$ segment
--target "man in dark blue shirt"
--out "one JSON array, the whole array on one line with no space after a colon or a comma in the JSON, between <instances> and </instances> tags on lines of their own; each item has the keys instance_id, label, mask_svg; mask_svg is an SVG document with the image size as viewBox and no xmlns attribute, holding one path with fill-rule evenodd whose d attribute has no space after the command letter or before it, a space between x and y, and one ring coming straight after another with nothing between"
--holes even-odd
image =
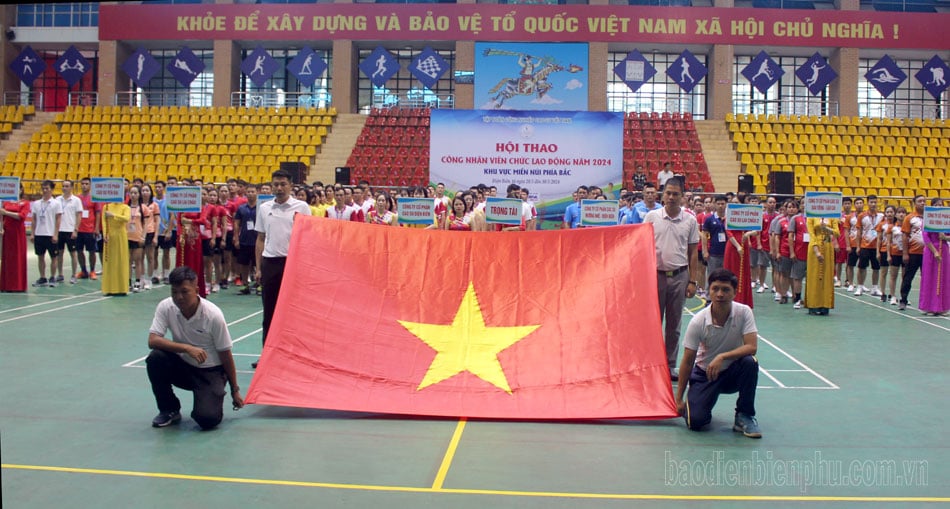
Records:
<instances>
[{"instance_id":1,"label":"man in dark blue shirt","mask_svg":"<svg viewBox=\"0 0 950 509\"><path fill-rule=\"evenodd\" d=\"M244 192L248 202L239 206L234 217L234 225L232 242L236 249L236 261L241 280L245 282L245 286L238 293L242 295L247 295L251 293L250 275L254 273L251 269L255 261L255 249L257 238L257 233L254 228L254 223L256 219L258 186L249 184ZM254 286L259 289L259 282L255 281Z\"/></svg>"},{"instance_id":2,"label":"man in dark blue shirt","mask_svg":"<svg viewBox=\"0 0 950 509\"><path fill-rule=\"evenodd\" d=\"M714 213L708 216L702 224L702 233L701 238L703 245L702 253L705 257L707 278L716 270L723 267L723 258L727 240L725 226L725 212L727 200L726 195L717 195L714 199Z\"/></svg>"}]
</instances>

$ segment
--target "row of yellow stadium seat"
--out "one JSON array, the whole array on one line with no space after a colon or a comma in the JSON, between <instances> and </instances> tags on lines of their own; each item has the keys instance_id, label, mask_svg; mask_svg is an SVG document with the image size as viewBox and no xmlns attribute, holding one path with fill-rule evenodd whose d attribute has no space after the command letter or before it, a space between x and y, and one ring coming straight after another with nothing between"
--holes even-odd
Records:
<instances>
[{"instance_id":1,"label":"row of yellow stadium seat","mask_svg":"<svg viewBox=\"0 0 950 509\"><path fill-rule=\"evenodd\" d=\"M278 152L273 152L253 154L249 153L245 154L240 153L219 155L215 154L188 155L138 154L81 154L77 156L66 154L47 154L42 157L36 157L29 155L24 158L12 158L6 163L23 164L51 164L67 166L74 164L95 163L150 164L180 164L194 162L201 164L235 164L243 160L256 161L259 165L288 159L305 159L309 162L315 155L312 151L297 148L293 150L284 149Z\"/></svg>"},{"instance_id":2,"label":"row of yellow stadium seat","mask_svg":"<svg viewBox=\"0 0 950 509\"><path fill-rule=\"evenodd\" d=\"M57 116L55 122L59 124L77 123L108 124L128 124L132 125L143 124L209 124L274 125L332 125L333 121L331 116L325 115L294 116L284 115L228 115L219 117L192 115L163 115L143 117L136 121L131 118L126 119L121 115L110 115L90 113L83 113L70 116Z\"/></svg>"},{"instance_id":3,"label":"row of yellow stadium seat","mask_svg":"<svg viewBox=\"0 0 950 509\"><path fill-rule=\"evenodd\" d=\"M788 123L819 124L882 126L935 126L950 126L947 119L897 118L863 117L853 116L834 116L755 114L727 113L726 122Z\"/></svg>"},{"instance_id":4,"label":"row of yellow stadium seat","mask_svg":"<svg viewBox=\"0 0 950 509\"><path fill-rule=\"evenodd\" d=\"M841 186L852 187L901 187L922 185L928 187L940 187L934 179L922 179L913 177L895 176L888 176L884 177L870 176L818 175L811 175L803 173L795 173L795 183L803 185ZM747 174L752 176L754 184L766 184L769 180L768 174Z\"/></svg>"},{"instance_id":5,"label":"row of yellow stadium seat","mask_svg":"<svg viewBox=\"0 0 950 509\"><path fill-rule=\"evenodd\" d=\"M233 135L229 137L202 135L189 136L180 134L172 135L149 134L145 135L124 134L126 135L84 135L54 140L32 140L25 149L32 151L59 151L55 147L66 145L73 145L82 149L96 144L100 145L141 147L150 146L175 145L180 144L193 147L197 146L221 144L247 145L322 145L323 137L318 134L288 134L267 136L245 135Z\"/></svg>"},{"instance_id":6,"label":"row of yellow stadium seat","mask_svg":"<svg viewBox=\"0 0 950 509\"><path fill-rule=\"evenodd\" d=\"M786 154L791 155L800 154L874 156L944 157L950 157L950 147L917 147L885 144L881 145L846 145L799 143L782 145L778 144L766 145L749 145L744 142L739 142L736 146L736 151L740 154Z\"/></svg>"},{"instance_id":7,"label":"row of yellow stadium seat","mask_svg":"<svg viewBox=\"0 0 950 509\"><path fill-rule=\"evenodd\" d=\"M204 125L180 125L150 124L131 125L127 124L63 124L61 130L57 130L54 125L52 130L45 129L35 134L33 138L40 137L39 141L56 141L57 137L61 138L72 135L98 134L102 135L111 134L167 134L227 136L241 134L249 135L316 134L326 136L330 130L327 125L236 125L226 124Z\"/></svg>"},{"instance_id":8,"label":"row of yellow stadium seat","mask_svg":"<svg viewBox=\"0 0 950 509\"><path fill-rule=\"evenodd\" d=\"M868 126L809 124L731 123L728 130L733 133L738 132L756 134L801 134L876 135L913 137L922 136L928 137L933 136L943 136L950 128L941 126L925 127L918 127L896 126L892 127L882 126Z\"/></svg>"},{"instance_id":9,"label":"row of yellow stadium seat","mask_svg":"<svg viewBox=\"0 0 950 509\"><path fill-rule=\"evenodd\" d=\"M27 150L9 154L7 158L12 157L22 160L36 159L51 154L64 154L73 157L81 157L85 154L119 155L182 154L186 155L205 154L285 154L289 151L300 151L312 155L316 154L320 145L315 139L313 143L304 143L265 145L244 144L238 145L219 145L166 144L146 145L94 144L87 145L75 144L60 144L58 150Z\"/></svg>"},{"instance_id":10,"label":"row of yellow stadium seat","mask_svg":"<svg viewBox=\"0 0 950 509\"><path fill-rule=\"evenodd\" d=\"M88 176L108 176L119 175L131 178L139 177L147 181L166 178L170 175L179 177L219 175L223 178L238 177L245 178L249 176L258 178L262 181L267 180L279 163L274 162L267 164L211 165L187 164L152 165L88 164L73 166L66 170L57 166L32 166L25 168L3 165L4 174L19 176L25 180L38 180L47 179L56 180L69 179L76 180ZM299 161L307 165L307 161Z\"/></svg>"},{"instance_id":11,"label":"row of yellow stadium seat","mask_svg":"<svg viewBox=\"0 0 950 509\"><path fill-rule=\"evenodd\" d=\"M72 114L90 112L104 114L145 114L149 115L164 114L189 114L193 113L203 115L264 114L278 114L307 115L314 114L336 116L337 112L336 107L320 107L314 108L298 106L275 107L229 106L224 107L206 106L201 107L179 106L140 106L115 105L75 106L66 107L65 114Z\"/></svg>"},{"instance_id":12,"label":"row of yellow stadium seat","mask_svg":"<svg viewBox=\"0 0 950 509\"><path fill-rule=\"evenodd\" d=\"M866 196L873 194L883 198L883 205L890 204L908 206L910 201L918 192L928 195L941 193L940 189L909 188L901 189L868 188L841 186L805 186L797 185L794 189L795 194L800 196L804 195L806 191L819 191L840 192L845 196L851 197ZM768 186L763 184L753 186L755 194L763 195L768 193ZM879 202L879 208L883 207Z\"/></svg>"},{"instance_id":13,"label":"row of yellow stadium seat","mask_svg":"<svg viewBox=\"0 0 950 509\"><path fill-rule=\"evenodd\" d=\"M888 165L896 169L920 168L943 169L950 168L950 158L946 158L895 156L880 156L878 164L860 164L856 159L861 156L823 155L802 156L779 154L753 154L745 153L740 156L740 162L744 165L765 165L769 166L794 165L854 166L884 166ZM882 162L887 159L887 163Z\"/></svg>"},{"instance_id":14,"label":"row of yellow stadium seat","mask_svg":"<svg viewBox=\"0 0 950 509\"><path fill-rule=\"evenodd\" d=\"M919 147L950 147L950 138L942 136L918 137L911 137L876 135L838 135L818 134L800 135L779 133L781 134L743 133L737 132L732 135L733 143L745 143L752 146L759 145L809 143L815 145L825 145L829 144L838 145L882 145L886 144L893 145Z\"/></svg>"},{"instance_id":15,"label":"row of yellow stadium seat","mask_svg":"<svg viewBox=\"0 0 950 509\"><path fill-rule=\"evenodd\" d=\"M780 167L779 171L793 171L796 175L827 176L862 177L879 177L883 178L888 176L932 180L939 182L945 180L946 172L942 169L917 169L903 170L890 167L859 167L815 166L787 165ZM746 170L747 174L764 176L770 174L770 167L751 165Z\"/></svg>"}]
</instances>

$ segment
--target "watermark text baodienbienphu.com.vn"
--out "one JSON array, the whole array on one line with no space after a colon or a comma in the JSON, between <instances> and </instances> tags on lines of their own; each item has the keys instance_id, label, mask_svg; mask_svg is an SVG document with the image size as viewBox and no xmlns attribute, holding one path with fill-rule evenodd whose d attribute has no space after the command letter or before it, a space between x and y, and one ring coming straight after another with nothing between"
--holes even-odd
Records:
<instances>
[{"instance_id":1,"label":"watermark text baodienbienphu.com.vn","mask_svg":"<svg viewBox=\"0 0 950 509\"><path fill-rule=\"evenodd\" d=\"M928 485L928 464L927 460L907 459L840 459L825 457L821 451L815 451L812 456L800 459L776 458L772 451L751 451L747 457L737 458L734 453L727 458L724 450L716 450L707 455L679 459L670 450L664 453L665 482L666 486L713 487L732 487L799 486L803 493L810 487L919 487Z\"/></svg>"}]
</instances>

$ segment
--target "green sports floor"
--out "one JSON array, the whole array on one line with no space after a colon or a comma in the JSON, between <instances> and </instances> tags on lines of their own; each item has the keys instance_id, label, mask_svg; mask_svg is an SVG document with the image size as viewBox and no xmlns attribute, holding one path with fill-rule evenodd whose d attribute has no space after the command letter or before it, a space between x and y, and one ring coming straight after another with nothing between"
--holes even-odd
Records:
<instances>
[{"instance_id":1,"label":"green sports floor","mask_svg":"<svg viewBox=\"0 0 950 509\"><path fill-rule=\"evenodd\" d=\"M156 411L144 369L147 332L156 303L169 294L167 286L124 297L103 297L95 281L0 295L0 493L5 508L328 507L384 508L609 507L929 507L950 504L950 443L946 430L950 397L947 348L950 343L950 318L926 317L912 308L903 313L871 296L853 297L840 290L830 317L815 317L772 302L770 293L755 296L761 374L756 409L765 438L754 441L731 431L734 396L721 397L708 432L687 432L681 420L556 422L441 419L254 406L227 413L219 429L202 433L187 416L178 427L154 430L149 424ZM246 389L253 374L249 367L260 351L260 298L239 296L232 291L210 297L223 309L231 329L241 385ZM693 298L686 303L695 310L703 303ZM30 281L38 277L32 258Z\"/></svg>"}]
</instances>

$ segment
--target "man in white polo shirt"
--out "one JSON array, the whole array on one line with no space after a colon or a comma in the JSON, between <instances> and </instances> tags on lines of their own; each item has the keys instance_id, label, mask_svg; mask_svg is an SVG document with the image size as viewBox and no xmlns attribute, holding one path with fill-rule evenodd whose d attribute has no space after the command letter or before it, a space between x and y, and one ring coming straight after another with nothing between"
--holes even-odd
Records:
<instances>
[{"instance_id":1,"label":"man in white polo shirt","mask_svg":"<svg viewBox=\"0 0 950 509\"><path fill-rule=\"evenodd\" d=\"M738 392L733 430L751 438L761 438L762 434L755 418L755 396L759 366L754 356L757 351L757 328L751 308L743 304L733 302L738 286L738 278L730 270L718 269L708 276L708 287L711 304L693 317L688 326L684 340L684 355L679 370L680 381L676 394L677 408L691 430L698 431L711 422L713 408L721 394L730 394ZM688 381L689 392L685 395Z\"/></svg>"},{"instance_id":2,"label":"man in white polo shirt","mask_svg":"<svg viewBox=\"0 0 950 509\"><path fill-rule=\"evenodd\" d=\"M673 177L667 181L663 193L665 207L648 212L643 222L653 224L657 265L657 280L658 296L661 320L665 319L664 336L669 370L672 381L678 380L678 374L676 370L680 336L680 326L685 299L694 296L698 285L696 281L689 280L690 275L696 271L696 247L699 241L699 231L696 218L681 208L681 202L684 184L681 177Z\"/></svg>"},{"instance_id":3,"label":"man in white polo shirt","mask_svg":"<svg viewBox=\"0 0 950 509\"><path fill-rule=\"evenodd\" d=\"M274 199L260 204L257 209L257 215L254 228L258 232L255 252L256 266L256 281L260 282L263 308L263 326L262 344L266 340L278 297L288 254L291 234L294 219L297 214L312 215L308 203L291 197L291 174L283 170L277 170L272 175L271 183ZM256 361L251 367L257 367Z\"/></svg>"},{"instance_id":4,"label":"man in white polo shirt","mask_svg":"<svg viewBox=\"0 0 950 509\"><path fill-rule=\"evenodd\" d=\"M232 352L232 342L223 313L215 304L199 297L197 288L198 276L190 267L184 266L174 269L170 274L171 296L158 304L149 333L148 346L152 349L146 360L147 374L160 412L152 421L152 427L165 427L181 421L180 402L174 393L173 386L194 392L194 401L191 416L202 429L210 429L218 425L223 418L223 404L226 382L230 385L232 405L235 411L245 404L238 384ZM164 337L169 329L173 335L171 340Z\"/></svg>"},{"instance_id":5,"label":"man in white polo shirt","mask_svg":"<svg viewBox=\"0 0 950 509\"><path fill-rule=\"evenodd\" d=\"M82 200L72 192L74 183L70 180L65 180L61 183L63 194L56 198L62 209L62 215L58 235L59 254L54 261L54 267L50 274L56 275L56 282L64 281L63 260L67 250L71 259L70 285L77 282L76 276L78 267L76 250L77 246L78 225L82 219L83 205Z\"/></svg>"},{"instance_id":6,"label":"man in white polo shirt","mask_svg":"<svg viewBox=\"0 0 950 509\"><path fill-rule=\"evenodd\" d=\"M41 185L42 197L31 204L32 218L32 232L34 244L34 251L38 259L38 266L40 277L32 286L36 287L55 287L55 260L59 253L58 236L62 215L62 208L59 202L52 195L55 183L49 180L44 180ZM46 279L46 262L45 255L48 251L50 258L50 280Z\"/></svg>"}]
</instances>

